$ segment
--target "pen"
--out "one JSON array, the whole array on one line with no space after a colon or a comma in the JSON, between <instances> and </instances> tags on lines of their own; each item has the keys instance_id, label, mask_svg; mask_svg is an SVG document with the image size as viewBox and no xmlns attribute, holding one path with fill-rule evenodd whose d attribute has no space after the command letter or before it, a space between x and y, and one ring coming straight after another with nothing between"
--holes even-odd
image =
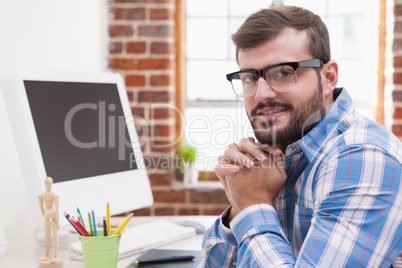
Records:
<instances>
[{"instance_id":1,"label":"pen","mask_svg":"<svg viewBox=\"0 0 402 268\"><path fill-rule=\"evenodd\" d=\"M109 236L107 234L107 230L106 221L105 217L103 217L103 224L104 236Z\"/></svg>"},{"instance_id":2,"label":"pen","mask_svg":"<svg viewBox=\"0 0 402 268\"><path fill-rule=\"evenodd\" d=\"M81 223L82 224L84 228L86 228L84 222L84 221L79 208L78 207L77 205L76 207L78 214L77 216L80 216L78 218Z\"/></svg>"},{"instance_id":3,"label":"pen","mask_svg":"<svg viewBox=\"0 0 402 268\"><path fill-rule=\"evenodd\" d=\"M110 210L109 201L107 204L107 216L106 220L107 222L106 221L107 225L106 223L107 229L107 235L109 236L111 235L110 224Z\"/></svg>"},{"instance_id":4,"label":"pen","mask_svg":"<svg viewBox=\"0 0 402 268\"><path fill-rule=\"evenodd\" d=\"M114 235L118 235L120 232L128 222L134 214L132 212L125 220L118 228L113 234Z\"/></svg>"},{"instance_id":5,"label":"pen","mask_svg":"<svg viewBox=\"0 0 402 268\"><path fill-rule=\"evenodd\" d=\"M90 231L91 236L94 236L94 232L92 222L90 213L88 211L88 219L89 223Z\"/></svg>"},{"instance_id":6,"label":"pen","mask_svg":"<svg viewBox=\"0 0 402 268\"><path fill-rule=\"evenodd\" d=\"M97 230L95 216L93 208L92 211L92 217L93 227L94 235L96 238L97 234Z\"/></svg>"},{"instance_id":7,"label":"pen","mask_svg":"<svg viewBox=\"0 0 402 268\"><path fill-rule=\"evenodd\" d=\"M163 258L156 258L150 259L138 260L134 261L134 263L139 265L142 264L155 264L159 263L176 262L187 261L191 261L196 257L191 255L190 255L187 255L183 256L174 256Z\"/></svg>"}]
</instances>

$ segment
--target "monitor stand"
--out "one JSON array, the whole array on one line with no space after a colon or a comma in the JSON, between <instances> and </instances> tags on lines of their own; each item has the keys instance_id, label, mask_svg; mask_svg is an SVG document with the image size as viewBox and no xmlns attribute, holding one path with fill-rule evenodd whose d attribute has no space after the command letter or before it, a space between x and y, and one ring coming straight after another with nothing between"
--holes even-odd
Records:
<instances>
[{"instance_id":1,"label":"monitor stand","mask_svg":"<svg viewBox=\"0 0 402 268\"><path fill-rule=\"evenodd\" d=\"M70 227L66 226L61 226L59 230L58 229L59 244L59 248L63 248L68 249L70 244L79 241L79 236L76 232L74 233ZM37 243L41 246L45 247L45 232L43 231L39 231L35 230L34 233L34 238Z\"/></svg>"}]
</instances>

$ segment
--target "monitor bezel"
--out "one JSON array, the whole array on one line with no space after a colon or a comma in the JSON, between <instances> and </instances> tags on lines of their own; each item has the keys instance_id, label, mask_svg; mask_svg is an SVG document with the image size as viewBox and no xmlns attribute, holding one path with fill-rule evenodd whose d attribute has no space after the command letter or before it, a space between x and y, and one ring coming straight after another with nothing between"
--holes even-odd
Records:
<instances>
[{"instance_id":1,"label":"monitor bezel","mask_svg":"<svg viewBox=\"0 0 402 268\"><path fill-rule=\"evenodd\" d=\"M123 111L125 118L133 118L123 78L119 73L96 73L56 72L48 71L44 72L24 71L2 79L1 87L3 91L10 123L20 164L21 170L34 223L35 232L40 232L44 230L44 220L41 214L39 206L38 195L45 191L44 180L47 177L31 112L24 83L25 80L39 81L98 83L111 83L116 84ZM68 226L68 222L63 215L64 211L76 216L76 207L79 206L80 210L85 214L93 209L97 217L100 218L106 215L106 203L109 202L111 215L124 213L153 205L153 197L141 149L141 145L134 125L131 121L127 127L137 165L137 169L63 182L53 183L52 191L59 195L59 221L62 226Z\"/></svg>"}]
</instances>

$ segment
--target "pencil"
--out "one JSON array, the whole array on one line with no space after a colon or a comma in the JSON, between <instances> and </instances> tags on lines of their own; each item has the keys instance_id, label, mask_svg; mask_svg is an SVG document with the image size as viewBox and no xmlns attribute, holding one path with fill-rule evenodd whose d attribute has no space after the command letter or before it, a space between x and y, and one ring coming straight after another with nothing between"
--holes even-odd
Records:
<instances>
[{"instance_id":1,"label":"pencil","mask_svg":"<svg viewBox=\"0 0 402 268\"><path fill-rule=\"evenodd\" d=\"M109 236L111 235L110 222L110 210L109 201L107 204L107 219L106 217L107 225L107 235Z\"/></svg>"},{"instance_id":2,"label":"pencil","mask_svg":"<svg viewBox=\"0 0 402 268\"><path fill-rule=\"evenodd\" d=\"M88 212L88 219L89 223L90 231L91 236L94 236L94 232L91 218L90 212Z\"/></svg>"},{"instance_id":3,"label":"pencil","mask_svg":"<svg viewBox=\"0 0 402 268\"><path fill-rule=\"evenodd\" d=\"M134 214L132 212L125 220L118 228L113 234L114 235L118 235L128 222Z\"/></svg>"},{"instance_id":4,"label":"pencil","mask_svg":"<svg viewBox=\"0 0 402 268\"><path fill-rule=\"evenodd\" d=\"M83 226L85 229L86 227L84 223L84 221L79 208L78 207L77 205L76 207L79 217L78 216L79 220Z\"/></svg>"},{"instance_id":5,"label":"pencil","mask_svg":"<svg viewBox=\"0 0 402 268\"><path fill-rule=\"evenodd\" d=\"M104 236L108 236L107 233L106 219L107 218L103 217L103 224Z\"/></svg>"},{"instance_id":6,"label":"pencil","mask_svg":"<svg viewBox=\"0 0 402 268\"><path fill-rule=\"evenodd\" d=\"M72 216L71 223L75 225L76 227L80 232L83 236L91 236L79 221L74 219L74 217L73 218Z\"/></svg>"},{"instance_id":7,"label":"pencil","mask_svg":"<svg viewBox=\"0 0 402 268\"><path fill-rule=\"evenodd\" d=\"M77 232L78 234L83 235L81 233L77 228L71 221L70 219L70 215L68 213L64 212L64 215L68 221L74 228Z\"/></svg>"},{"instance_id":8,"label":"pencil","mask_svg":"<svg viewBox=\"0 0 402 268\"><path fill-rule=\"evenodd\" d=\"M92 218L93 226L94 236L97 236L97 230L95 216L93 208L92 210Z\"/></svg>"}]
</instances>

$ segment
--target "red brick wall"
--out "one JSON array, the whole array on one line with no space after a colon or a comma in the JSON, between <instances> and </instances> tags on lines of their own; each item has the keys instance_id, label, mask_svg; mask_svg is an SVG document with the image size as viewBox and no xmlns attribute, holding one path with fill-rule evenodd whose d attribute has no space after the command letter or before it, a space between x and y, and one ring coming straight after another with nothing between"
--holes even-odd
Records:
<instances>
[{"instance_id":1,"label":"red brick wall","mask_svg":"<svg viewBox=\"0 0 402 268\"><path fill-rule=\"evenodd\" d=\"M173 159L175 147L175 111L167 105L174 105L175 99L175 4L174 0L111 0L108 2L109 8L109 45L108 68L121 74L124 78L132 108L133 115L143 118L146 125L143 131L139 130L139 137L147 139L142 148L154 196L154 206L137 211L135 215L218 215L227 207L228 203L223 190L192 190L172 191L171 182L175 179L175 175ZM162 107L154 108L155 103ZM143 137L147 131L149 135Z\"/></svg>"},{"instance_id":2,"label":"red brick wall","mask_svg":"<svg viewBox=\"0 0 402 268\"><path fill-rule=\"evenodd\" d=\"M393 74L393 79L394 89L392 93L393 107L393 117L392 132L396 135L402 140L402 1L394 0L394 14L395 18L394 27L394 38L392 50L393 52L393 65L395 70Z\"/></svg>"}]
</instances>

